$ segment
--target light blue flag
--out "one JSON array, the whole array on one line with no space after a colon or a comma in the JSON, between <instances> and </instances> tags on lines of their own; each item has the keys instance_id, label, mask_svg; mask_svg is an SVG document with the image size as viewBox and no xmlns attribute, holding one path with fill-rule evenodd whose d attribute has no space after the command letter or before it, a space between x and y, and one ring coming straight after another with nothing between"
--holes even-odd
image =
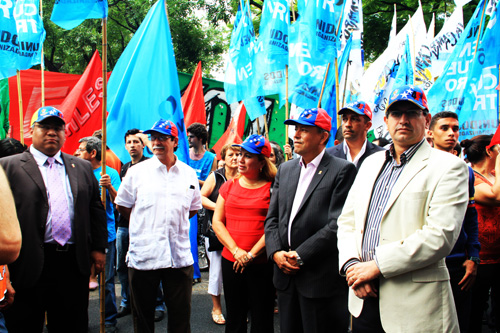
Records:
<instances>
[{"instance_id":1,"label":"light blue flag","mask_svg":"<svg viewBox=\"0 0 500 333\"><path fill-rule=\"evenodd\" d=\"M107 0L55 0L55 2L50 20L62 28L69 30L74 28L81 24L86 19L99 19L108 17L108 5Z\"/></svg>"},{"instance_id":2,"label":"light blue flag","mask_svg":"<svg viewBox=\"0 0 500 333\"><path fill-rule=\"evenodd\" d=\"M288 63L288 42L289 8L286 0L265 0L263 7L260 28L260 34L253 48L254 55L253 62L258 80L262 85L264 95L280 94L280 99L285 99L286 73L285 67Z\"/></svg>"},{"instance_id":3,"label":"light blue flag","mask_svg":"<svg viewBox=\"0 0 500 333\"><path fill-rule=\"evenodd\" d=\"M108 86L108 116L107 120L108 138L108 145L124 163L131 159L124 146L124 134L128 129L135 128L143 130L150 129L156 121L162 118L174 122L179 130L179 146L176 153L181 161L187 162L189 156L186 132L184 125L179 83L170 30L166 14L164 0L159 0L151 9L122 54L112 72Z\"/></svg>"},{"instance_id":4,"label":"light blue flag","mask_svg":"<svg viewBox=\"0 0 500 333\"><path fill-rule=\"evenodd\" d=\"M443 111L451 111L460 113L463 102L464 89L466 89L466 83L470 65L473 59L480 26L481 26L482 9L485 4L485 0L481 0L456 45L447 62L441 75L436 81L429 91L427 95L430 112L433 114Z\"/></svg>"},{"instance_id":5,"label":"light blue flag","mask_svg":"<svg viewBox=\"0 0 500 333\"><path fill-rule=\"evenodd\" d=\"M0 47L0 79L16 75L16 70L24 70L41 63L41 48L46 35L42 20L39 14L39 0L19 0L17 1L8 1L0 6Z\"/></svg>"},{"instance_id":6,"label":"light blue flag","mask_svg":"<svg viewBox=\"0 0 500 333\"><path fill-rule=\"evenodd\" d=\"M410 46L409 37L410 36L406 35L405 50L403 54L400 58L400 63L398 71L395 80L394 86L396 87L404 85L413 85L414 78L413 71L412 60L410 50Z\"/></svg>"},{"instance_id":7,"label":"light blue flag","mask_svg":"<svg viewBox=\"0 0 500 333\"><path fill-rule=\"evenodd\" d=\"M259 97L254 97L247 99L244 100L244 104L246 109L248 118L252 121L253 121L257 118L265 114L266 114L265 99L263 96L257 96Z\"/></svg>"},{"instance_id":8,"label":"light blue flag","mask_svg":"<svg viewBox=\"0 0 500 333\"><path fill-rule=\"evenodd\" d=\"M289 89L290 101L300 107L305 109L317 107L321 90L327 67L327 62L320 57L316 57L312 50L308 34L303 34L298 21L290 26L289 33L290 50L289 57ZM284 104L284 100L279 102Z\"/></svg>"},{"instance_id":9,"label":"light blue flag","mask_svg":"<svg viewBox=\"0 0 500 333\"><path fill-rule=\"evenodd\" d=\"M224 84L224 89L226 93L226 101L230 104L250 98L264 95L261 82L258 80L257 73L254 67L253 57L254 53L253 50L255 43L255 34L252 21L250 15L250 9L247 1L243 7L240 14L240 19L235 21L231 39L231 44L229 50L229 58L227 62Z\"/></svg>"},{"instance_id":10,"label":"light blue flag","mask_svg":"<svg viewBox=\"0 0 500 333\"><path fill-rule=\"evenodd\" d=\"M494 134L498 124L498 92L496 89L499 83L498 74L499 74L498 67L500 63L500 25L498 13L500 2L496 4L496 9L492 14L479 46L467 78L467 89L464 88L463 105L457 109L460 127L460 140L467 139L480 134Z\"/></svg>"},{"instance_id":11,"label":"light blue flag","mask_svg":"<svg viewBox=\"0 0 500 333\"><path fill-rule=\"evenodd\" d=\"M301 33L307 34L311 44L311 48L316 57L320 57L330 62L337 57L337 48L341 46L339 40L341 29L339 29L345 1L327 1L305 0L303 5L299 0L299 12L300 16L298 21L301 26Z\"/></svg>"}]
</instances>

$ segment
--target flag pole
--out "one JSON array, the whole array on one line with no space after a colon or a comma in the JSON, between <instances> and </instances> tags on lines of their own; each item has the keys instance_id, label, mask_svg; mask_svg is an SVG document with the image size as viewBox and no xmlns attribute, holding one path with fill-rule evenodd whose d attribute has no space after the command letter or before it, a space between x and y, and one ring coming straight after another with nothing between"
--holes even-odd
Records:
<instances>
[{"instance_id":1,"label":"flag pole","mask_svg":"<svg viewBox=\"0 0 500 333\"><path fill-rule=\"evenodd\" d=\"M339 59L335 58L335 82L336 90L335 88L336 96L336 104L337 122L337 128L340 127L340 115L338 114L339 110L339 91L338 86L339 86L338 67L338 60Z\"/></svg>"},{"instance_id":2,"label":"flag pole","mask_svg":"<svg viewBox=\"0 0 500 333\"><path fill-rule=\"evenodd\" d=\"M323 82L320 94L317 107L319 108L321 107L321 103L325 87L327 78L329 73L330 63L328 63L326 70L326 71Z\"/></svg>"},{"instance_id":3,"label":"flag pole","mask_svg":"<svg viewBox=\"0 0 500 333\"><path fill-rule=\"evenodd\" d=\"M22 94L21 85L21 81L20 70L17 70L17 80L18 94L19 112L20 132L20 141L23 145L24 144L24 140L23 111Z\"/></svg>"},{"instance_id":4,"label":"flag pole","mask_svg":"<svg viewBox=\"0 0 500 333\"><path fill-rule=\"evenodd\" d=\"M347 87L347 83L348 75L349 65L350 53L349 51L349 55L347 61L346 68L345 81L344 86L343 93L342 108L345 104L345 100L346 96L345 97Z\"/></svg>"},{"instance_id":5,"label":"flag pole","mask_svg":"<svg viewBox=\"0 0 500 333\"><path fill-rule=\"evenodd\" d=\"M265 114L263 115L264 119L264 126L265 132L265 136L269 141L269 133L267 119L267 115ZM267 110L266 111L267 113Z\"/></svg>"},{"instance_id":6,"label":"flag pole","mask_svg":"<svg viewBox=\"0 0 500 333\"><path fill-rule=\"evenodd\" d=\"M415 80L416 76L415 74L416 62L415 43L415 38L414 33L413 26L410 15L408 15L412 33L412 47L413 51L411 55L411 59L412 67L413 74L412 72L413 80L412 85L415 84Z\"/></svg>"},{"instance_id":7,"label":"flag pole","mask_svg":"<svg viewBox=\"0 0 500 333\"><path fill-rule=\"evenodd\" d=\"M256 119L257 127L257 133L258 135L262 134L260 132L260 124L258 116Z\"/></svg>"},{"instance_id":8,"label":"flag pole","mask_svg":"<svg viewBox=\"0 0 500 333\"><path fill-rule=\"evenodd\" d=\"M286 89L285 96L286 94L285 107L285 120L289 118L289 114L288 91L288 65L285 66L286 81L285 79ZM288 143L288 126L285 125L285 145L289 144ZM289 155L285 154L285 161L288 161L288 156Z\"/></svg>"},{"instance_id":9,"label":"flag pole","mask_svg":"<svg viewBox=\"0 0 500 333\"><path fill-rule=\"evenodd\" d=\"M485 12L486 5L486 1L484 1L484 2L481 19L479 29L475 50L474 54L474 58L477 53L477 51L479 44L482 28L483 21Z\"/></svg>"},{"instance_id":10,"label":"flag pole","mask_svg":"<svg viewBox=\"0 0 500 333\"><path fill-rule=\"evenodd\" d=\"M41 63L40 61L41 69L41 106L44 107L45 105L45 88L44 69L45 69L44 62L44 49L43 44L42 42L41 49ZM40 16L43 22L43 5L42 0L40 0Z\"/></svg>"},{"instance_id":11,"label":"flag pole","mask_svg":"<svg viewBox=\"0 0 500 333\"><path fill-rule=\"evenodd\" d=\"M102 175L106 174L106 158L107 136L106 124L107 116L107 19L106 17L102 19L102 95L102 138L101 159ZM105 333L105 271L100 273L100 332ZM106 206L106 189L102 188L101 191L101 200L105 208Z\"/></svg>"}]
</instances>

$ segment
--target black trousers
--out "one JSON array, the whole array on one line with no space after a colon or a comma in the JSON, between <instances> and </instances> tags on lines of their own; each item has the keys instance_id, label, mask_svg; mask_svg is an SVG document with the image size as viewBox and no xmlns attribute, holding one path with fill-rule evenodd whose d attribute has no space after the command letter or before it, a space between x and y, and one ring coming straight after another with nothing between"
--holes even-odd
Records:
<instances>
[{"instance_id":1,"label":"black trousers","mask_svg":"<svg viewBox=\"0 0 500 333\"><path fill-rule=\"evenodd\" d=\"M352 326L352 333L383 333L385 332L382 326L380 317L380 313L379 298L369 297L364 300L363 307L361 314L358 318L353 317ZM373 285L376 290L380 290L379 285L379 280L377 279L373 281Z\"/></svg>"},{"instance_id":2,"label":"black trousers","mask_svg":"<svg viewBox=\"0 0 500 333\"><path fill-rule=\"evenodd\" d=\"M500 264L480 264L478 268L476 280L471 291L472 295L471 315L470 319L469 332L477 333L482 331L482 321L483 315L488 299L489 295L491 295L491 303L492 307L491 312L491 316L494 322L496 331L500 331L500 288L498 280L500 275Z\"/></svg>"},{"instance_id":3,"label":"black trousers","mask_svg":"<svg viewBox=\"0 0 500 333\"><path fill-rule=\"evenodd\" d=\"M297 289L294 278L292 276L288 288L284 290L278 290L278 303L280 315L280 328L282 333L299 333L303 332L320 333L346 333L349 325L349 315L347 301L347 288L338 295L329 297L317 298L307 298L300 294Z\"/></svg>"},{"instance_id":4,"label":"black trousers","mask_svg":"<svg viewBox=\"0 0 500 333\"><path fill-rule=\"evenodd\" d=\"M56 251L56 245L46 244L44 248L44 265L42 273L35 286L28 288L18 288L14 285L16 292L13 306L4 312L8 331L12 333L32 332L38 333L43 331L45 312L47 312L47 327L49 332L59 332L63 333L72 332L86 333L88 329L88 305L89 291L88 286L89 276L81 274L77 264L73 245L69 245L67 251Z\"/></svg>"},{"instance_id":5,"label":"black trousers","mask_svg":"<svg viewBox=\"0 0 500 333\"><path fill-rule=\"evenodd\" d=\"M251 333L262 333L273 332L274 300L274 289L272 281L273 268L271 263L259 264L249 264L242 273L236 273L233 269L233 262L222 257L222 264L223 284L226 307L226 333L247 333L247 316L250 311Z\"/></svg>"},{"instance_id":6,"label":"black trousers","mask_svg":"<svg viewBox=\"0 0 500 333\"><path fill-rule=\"evenodd\" d=\"M168 320L168 332L175 333L185 333L190 332L190 325L191 303L193 271L193 266L181 268L169 268L145 271L129 268L130 298L131 296L132 311L134 323L134 331L139 333L148 332L154 332L154 314L159 283L162 282L164 297L167 308Z\"/></svg>"},{"instance_id":7,"label":"black trousers","mask_svg":"<svg viewBox=\"0 0 500 333\"><path fill-rule=\"evenodd\" d=\"M469 323L471 311L472 294L470 290L468 291L461 290L461 287L458 283L461 281L465 274L465 267L463 267L463 263L465 260L465 258L461 258L457 259L446 259L446 263L450 276L450 281L459 323L460 331L462 333L468 332Z\"/></svg>"}]
</instances>

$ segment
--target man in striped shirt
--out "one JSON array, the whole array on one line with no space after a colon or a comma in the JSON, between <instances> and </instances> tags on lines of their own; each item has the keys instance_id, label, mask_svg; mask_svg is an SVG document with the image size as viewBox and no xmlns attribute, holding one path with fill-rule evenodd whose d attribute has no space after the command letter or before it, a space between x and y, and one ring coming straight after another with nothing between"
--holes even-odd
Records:
<instances>
[{"instance_id":1,"label":"man in striped shirt","mask_svg":"<svg viewBox=\"0 0 500 333\"><path fill-rule=\"evenodd\" d=\"M423 137L431 119L424 92L419 87L403 86L394 90L390 97L385 119L386 124L393 141L390 150L371 155L362 166L350 191L338 223L339 272L345 275L350 288L349 309L353 317L353 332L366 332L459 332L458 324L444 257L449 254L458 237L467 205L468 194L467 187L468 172L465 163L456 157L430 147Z\"/></svg>"}]
</instances>

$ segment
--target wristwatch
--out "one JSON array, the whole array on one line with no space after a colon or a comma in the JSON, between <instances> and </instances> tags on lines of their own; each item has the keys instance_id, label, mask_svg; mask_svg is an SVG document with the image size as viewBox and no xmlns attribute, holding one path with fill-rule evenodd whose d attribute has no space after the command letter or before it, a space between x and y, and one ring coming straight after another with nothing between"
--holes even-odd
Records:
<instances>
[{"instance_id":1,"label":"wristwatch","mask_svg":"<svg viewBox=\"0 0 500 333\"><path fill-rule=\"evenodd\" d=\"M480 263L480 258L478 257L470 257L469 260L470 260L477 264L478 266Z\"/></svg>"},{"instance_id":2,"label":"wristwatch","mask_svg":"<svg viewBox=\"0 0 500 333\"><path fill-rule=\"evenodd\" d=\"M299 255L297 254L296 258L297 262L298 265L301 266L304 264L304 263Z\"/></svg>"}]
</instances>

